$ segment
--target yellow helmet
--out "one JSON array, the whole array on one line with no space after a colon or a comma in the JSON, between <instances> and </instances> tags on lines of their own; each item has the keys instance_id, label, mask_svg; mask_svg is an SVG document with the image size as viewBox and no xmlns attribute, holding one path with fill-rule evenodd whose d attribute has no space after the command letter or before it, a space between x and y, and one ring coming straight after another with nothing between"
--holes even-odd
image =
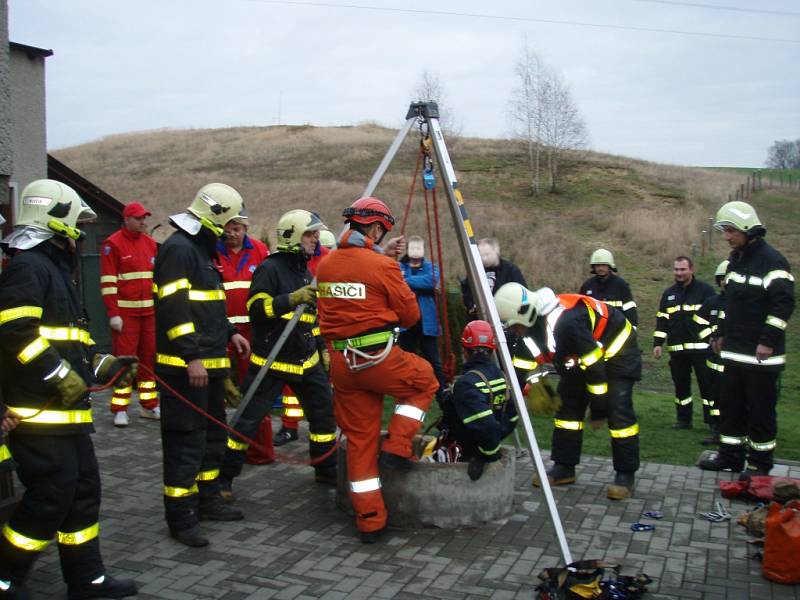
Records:
<instances>
[{"instance_id":1,"label":"yellow helmet","mask_svg":"<svg viewBox=\"0 0 800 600\"><path fill-rule=\"evenodd\" d=\"M765 230L755 210L750 204L740 201L732 201L723 205L717 212L714 225L715 228L721 231L726 225L732 228L745 233L749 236L757 235Z\"/></svg>"},{"instance_id":2,"label":"yellow helmet","mask_svg":"<svg viewBox=\"0 0 800 600\"><path fill-rule=\"evenodd\" d=\"M197 193L187 210L201 221L201 225L211 230L218 238L224 234L224 227L229 221L247 217L242 196L231 186L220 183L211 183L202 187Z\"/></svg>"},{"instance_id":3,"label":"yellow helmet","mask_svg":"<svg viewBox=\"0 0 800 600\"><path fill-rule=\"evenodd\" d=\"M84 232L76 228L80 217L88 207L74 190L65 184L58 181L47 179L40 179L29 184L23 189L19 215L14 226L20 227L25 226L44 232L78 240L85 236Z\"/></svg>"},{"instance_id":4,"label":"yellow helmet","mask_svg":"<svg viewBox=\"0 0 800 600\"><path fill-rule=\"evenodd\" d=\"M717 277L726 275L728 266L730 261L726 259L719 263L716 269L715 274Z\"/></svg>"},{"instance_id":5,"label":"yellow helmet","mask_svg":"<svg viewBox=\"0 0 800 600\"><path fill-rule=\"evenodd\" d=\"M592 266L600 264L606 264L615 272L617 271L613 255L611 252L603 248L600 248L593 252L590 258L590 265ZM591 272L594 272L593 268Z\"/></svg>"},{"instance_id":6,"label":"yellow helmet","mask_svg":"<svg viewBox=\"0 0 800 600\"><path fill-rule=\"evenodd\" d=\"M301 241L303 234L309 231L322 231L328 229L325 225L315 213L300 209L295 209L283 214L279 220L277 227L277 242L276 249L283 252L298 253L301 247Z\"/></svg>"}]
</instances>

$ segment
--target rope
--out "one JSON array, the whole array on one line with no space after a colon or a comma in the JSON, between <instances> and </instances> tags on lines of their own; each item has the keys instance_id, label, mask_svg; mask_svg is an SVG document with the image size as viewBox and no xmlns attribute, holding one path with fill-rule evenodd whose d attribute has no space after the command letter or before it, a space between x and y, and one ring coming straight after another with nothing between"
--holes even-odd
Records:
<instances>
[{"instance_id":1,"label":"rope","mask_svg":"<svg viewBox=\"0 0 800 600\"><path fill-rule=\"evenodd\" d=\"M416 182L423 156L424 156L424 150L421 144L419 155L418 153L415 169L411 181L407 202L405 208L402 222L400 235L404 237L409 212L415 190Z\"/></svg>"},{"instance_id":2,"label":"rope","mask_svg":"<svg viewBox=\"0 0 800 600\"><path fill-rule=\"evenodd\" d=\"M445 375L451 380L455 375L454 371L455 367L455 358L452 351L450 326L447 293L444 274L443 257L436 191L435 188L432 192L433 211L435 224L437 247L437 255L440 267L439 272L439 285L441 300L442 321L444 325L444 354L445 360L443 364L446 371Z\"/></svg>"}]
</instances>

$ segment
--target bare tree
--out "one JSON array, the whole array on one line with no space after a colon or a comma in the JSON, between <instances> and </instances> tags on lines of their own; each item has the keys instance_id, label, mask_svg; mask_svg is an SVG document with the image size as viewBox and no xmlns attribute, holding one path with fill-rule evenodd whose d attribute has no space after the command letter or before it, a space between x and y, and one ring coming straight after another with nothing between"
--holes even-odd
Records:
<instances>
[{"instance_id":1,"label":"bare tree","mask_svg":"<svg viewBox=\"0 0 800 600\"><path fill-rule=\"evenodd\" d=\"M430 71L426 69L422 72L416 85L412 93L412 101L432 101L437 103L440 115L439 123L445 137L449 143L459 136L461 131L461 126L457 122L452 107L449 103L444 85L442 83L438 73Z\"/></svg>"},{"instance_id":2,"label":"bare tree","mask_svg":"<svg viewBox=\"0 0 800 600\"><path fill-rule=\"evenodd\" d=\"M544 82L548 78L544 66L538 56L526 43L515 66L515 72L519 85L512 90L511 99L509 103L509 115L514 131L514 135L525 143L527 151L528 167L530 175L530 195L536 195L540 193L540 179L541 135Z\"/></svg>"},{"instance_id":3,"label":"bare tree","mask_svg":"<svg viewBox=\"0 0 800 600\"><path fill-rule=\"evenodd\" d=\"M780 169L800 168L800 138L794 141L786 140L775 141L768 151L768 157L766 163L768 167Z\"/></svg>"}]
</instances>

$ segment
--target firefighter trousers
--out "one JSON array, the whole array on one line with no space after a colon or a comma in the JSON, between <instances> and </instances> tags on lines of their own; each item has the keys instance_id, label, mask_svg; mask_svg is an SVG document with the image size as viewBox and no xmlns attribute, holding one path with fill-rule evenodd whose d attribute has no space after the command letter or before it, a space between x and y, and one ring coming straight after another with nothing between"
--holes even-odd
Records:
<instances>
[{"instance_id":1,"label":"firefighter trousers","mask_svg":"<svg viewBox=\"0 0 800 600\"><path fill-rule=\"evenodd\" d=\"M608 426L611 442L614 470L621 472L636 472L639 467L639 430L632 399L634 380L627 378L608 378L607 404ZM558 387L558 391L562 399L562 405L555 415L551 458L556 463L574 466L578 464L581 456L584 419L589 401L584 378L580 374L572 375L562 375Z\"/></svg>"},{"instance_id":2,"label":"firefighter trousers","mask_svg":"<svg viewBox=\"0 0 800 600\"><path fill-rule=\"evenodd\" d=\"M378 465L384 397L392 396L396 403L388 428L388 434L382 443L382 450L404 457L412 457L412 440L422 423L439 385L431 366L425 359L394 347L383 362L356 372L349 371L342 352L333 352L331 358L331 372L334 388L334 405L336 420L347 439L347 464L350 498L355 511L357 528L364 533L384 528L388 519L380 488Z\"/></svg>"},{"instance_id":3,"label":"firefighter trousers","mask_svg":"<svg viewBox=\"0 0 800 600\"><path fill-rule=\"evenodd\" d=\"M161 426L165 514L167 523L172 531L179 531L193 527L198 523L197 512L201 501L213 499L220 494L219 479L220 466L224 452L226 435L223 429L185 404L162 385L161 394ZM225 422L223 377L209 378L207 388L194 388L189 385L188 375L161 375L166 383L194 405L221 421Z\"/></svg>"},{"instance_id":4,"label":"firefighter trousers","mask_svg":"<svg viewBox=\"0 0 800 600\"><path fill-rule=\"evenodd\" d=\"M709 424L713 423L711 412L712 393L710 382L710 370L706 364L706 354L702 352L677 351L669 353L669 365L675 391L676 418L678 422L692 423L693 405L691 379L692 370L694 370L702 402L703 412L703 422Z\"/></svg>"},{"instance_id":5,"label":"firefighter trousers","mask_svg":"<svg viewBox=\"0 0 800 600\"><path fill-rule=\"evenodd\" d=\"M152 374L153 370L156 346L155 339L155 315L139 316L129 316L123 312L123 328L121 332L112 331L112 351L117 356L138 356L141 364L148 368L140 370L137 376L137 387L139 402L144 409L154 409L158 404L158 397L155 380ZM115 387L110 407L112 413L127 411L132 392L132 387Z\"/></svg>"},{"instance_id":6,"label":"firefighter trousers","mask_svg":"<svg viewBox=\"0 0 800 600\"><path fill-rule=\"evenodd\" d=\"M86 584L103 575L105 571L100 553L98 520L101 494L99 469L90 435L86 432L73 435L34 435L27 433L11 432L9 446L17 465L17 475L26 489L22 499L0 535L0 580L22 582L26 577L33 563L52 539L56 535L63 578L67 584Z\"/></svg>"},{"instance_id":7,"label":"firefighter trousers","mask_svg":"<svg viewBox=\"0 0 800 600\"><path fill-rule=\"evenodd\" d=\"M777 428L776 406L777 402L779 372L739 366L728 362L722 375L722 419L720 427L720 453L727 462L739 469L744 468L744 461L746 456L750 466L767 471L773 467L773 452L776 444Z\"/></svg>"},{"instance_id":8,"label":"firefighter trousers","mask_svg":"<svg viewBox=\"0 0 800 600\"><path fill-rule=\"evenodd\" d=\"M309 454L312 461L329 452L335 443L336 427L334 420L330 384L324 368L319 362L305 372L299 380L293 381L281 377L273 371L269 371L264 378L236 424L235 429L250 439L254 438L262 420L270 411L274 400L286 383L296 395L309 423ZM221 474L224 479L232 479L240 475L248 445L236 436L229 436L222 466ZM336 458L332 453L321 461L313 465L316 469L325 470L335 468ZM259 366L251 364L243 389L245 393L260 370Z\"/></svg>"}]
</instances>

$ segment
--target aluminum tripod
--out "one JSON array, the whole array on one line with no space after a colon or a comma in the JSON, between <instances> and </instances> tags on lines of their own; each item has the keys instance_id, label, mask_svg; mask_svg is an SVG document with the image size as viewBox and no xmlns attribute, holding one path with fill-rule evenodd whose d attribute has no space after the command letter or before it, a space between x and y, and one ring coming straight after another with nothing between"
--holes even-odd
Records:
<instances>
[{"instance_id":1,"label":"aluminum tripod","mask_svg":"<svg viewBox=\"0 0 800 600\"><path fill-rule=\"evenodd\" d=\"M363 193L363 197L372 196L407 135L415 124L426 125L428 135L431 139L450 208L452 218L463 260L466 267L473 296L477 301L480 314L490 323L495 335L498 359L511 387L513 400L527 437L529 448L536 467L565 564L573 563L566 538L532 425L514 369L507 341L487 283L486 274L481 260L473 230L446 146L439 123L438 105L432 102L418 102L410 105L405 124L401 128Z\"/></svg>"}]
</instances>

